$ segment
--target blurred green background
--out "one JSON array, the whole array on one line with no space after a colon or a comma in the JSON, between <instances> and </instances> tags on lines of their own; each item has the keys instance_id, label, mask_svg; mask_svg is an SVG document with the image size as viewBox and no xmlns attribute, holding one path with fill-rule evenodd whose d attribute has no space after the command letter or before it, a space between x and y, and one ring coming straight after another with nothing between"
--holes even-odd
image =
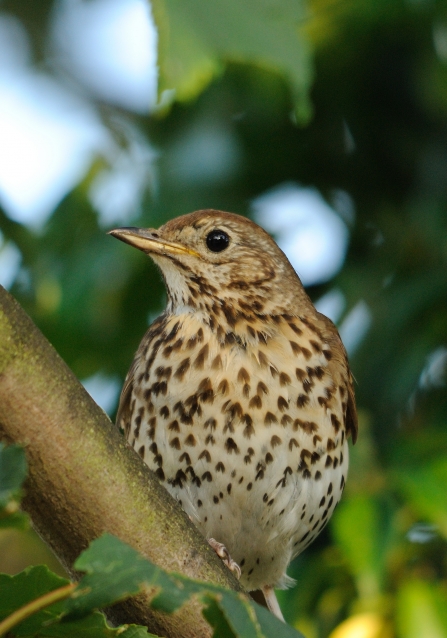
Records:
<instances>
[{"instance_id":1,"label":"blurred green background","mask_svg":"<svg viewBox=\"0 0 447 638\"><path fill-rule=\"evenodd\" d=\"M274 234L300 273L314 302L335 319L350 353L361 423L345 494L327 529L288 569L298 585L278 595L287 620L310 638L440 638L447 635L447 119L447 3L434 0L195 0L153 0L154 31L149 5L139 0L3 0L0 5L0 282L7 286L99 403L114 416L119 389L146 326L163 308L165 296L161 280L150 260L104 234L112 227L127 225L156 227L179 214L210 207L252 216ZM28 565L54 561L32 532L0 532L0 571L13 573ZM134 46L134 62L114 76L112 66Z\"/></svg>"}]
</instances>

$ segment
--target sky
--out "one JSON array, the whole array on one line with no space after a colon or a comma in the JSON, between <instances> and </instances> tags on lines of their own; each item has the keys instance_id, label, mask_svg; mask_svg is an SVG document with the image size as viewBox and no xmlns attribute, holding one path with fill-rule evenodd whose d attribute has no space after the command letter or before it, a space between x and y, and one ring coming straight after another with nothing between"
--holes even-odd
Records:
<instances>
[{"instance_id":1,"label":"sky","mask_svg":"<svg viewBox=\"0 0 447 638\"><path fill-rule=\"evenodd\" d=\"M98 173L90 187L89 198L97 212L100 225L105 228L126 223L138 214L142 194L149 183L155 182L158 153L141 133L124 118L116 124L126 138L125 150L114 141L98 110L98 100L137 114L148 115L157 103L157 34L147 0L60 0L56 5L47 36L47 66L38 68L33 64L30 44L26 30L16 17L0 12L0 188L0 204L10 218L28 226L38 233L64 196L83 179L95 158L102 157L105 168ZM315 188L294 183L282 183L265 193L260 193L251 203L252 218L274 235L306 286L327 282L342 268L349 242L349 228L355 221L355 206L347 193L338 191L328 203ZM179 140L179 166L188 166L188 174L178 173L178 179L194 180L195 163L181 161L182 153L201 148L199 156L206 156L209 178L214 180L219 170L221 179L234 165L237 149L226 131L202 123L186 140ZM366 302L360 302L343 317L340 327L348 350L353 353L372 322ZM0 283L9 289L20 271L21 251L10 241L6 241L0 229ZM120 383L99 373L84 383L106 411L115 407ZM342 291L332 290L317 302L317 308L338 322L346 309Z\"/></svg>"}]
</instances>

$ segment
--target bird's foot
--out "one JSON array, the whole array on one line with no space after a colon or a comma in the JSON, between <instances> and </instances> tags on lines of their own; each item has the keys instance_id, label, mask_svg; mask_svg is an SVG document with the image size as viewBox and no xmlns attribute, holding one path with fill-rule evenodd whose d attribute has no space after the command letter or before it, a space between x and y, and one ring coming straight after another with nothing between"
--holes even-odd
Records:
<instances>
[{"instance_id":1,"label":"bird's foot","mask_svg":"<svg viewBox=\"0 0 447 638\"><path fill-rule=\"evenodd\" d=\"M227 567L231 570L239 581L241 574L241 569L237 563L232 559L227 549L224 544L220 543L213 538L208 538L208 542L211 547L222 560Z\"/></svg>"},{"instance_id":2,"label":"bird's foot","mask_svg":"<svg viewBox=\"0 0 447 638\"><path fill-rule=\"evenodd\" d=\"M267 604L268 609L278 618L284 622L285 621L278 602L273 587L269 586L265 586L261 588Z\"/></svg>"}]
</instances>

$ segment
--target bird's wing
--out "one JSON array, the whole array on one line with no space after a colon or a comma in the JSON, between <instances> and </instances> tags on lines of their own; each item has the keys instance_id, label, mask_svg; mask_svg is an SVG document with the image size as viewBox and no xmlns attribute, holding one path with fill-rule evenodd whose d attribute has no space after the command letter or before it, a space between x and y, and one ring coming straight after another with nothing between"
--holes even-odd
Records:
<instances>
[{"instance_id":1,"label":"bird's wing","mask_svg":"<svg viewBox=\"0 0 447 638\"><path fill-rule=\"evenodd\" d=\"M332 321L322 314L318 313L318 317L320 325L325 340L331 348L332 358L328 363L328 368L331 373L335 383L338 385L343 384L347 392L347 403L345 419L346 434L352 436L353 443L357 441L358 427L358 421L354 389L354 380L349 366L347 354L339 334L335 326Z\"/></svg>"},{"instance_id":2,"label":"bird's wing","mask_svg":"<svg viewBox=\"0 0 447 638\"><path fill-rule=\"evenodd\" d=\"M129 434L131 419L131 401L136 369L138 368L141 358L140 351L139 349L126 376L123 388L121 392L118 410L116 420L116 424L118 428L123 429L127 438Z\"/></svg>"},{"instance_id":3,"label":"bird's wing","mask_svg":"<svg viewBox=\"0 0 447 638\"><path fill-rule=\"evenodd\" d=\"M142 360L146 358L147 352L150 351L152 341L159 336L165 324L166 320L165 316L161 315L149 328L145 334L138 348L131 366L126 376L120 397L119 405L117 413L116 422L117 427L123 429L127 438L129 434L131 423L132 409L131 411L134 383Z\"/></svg>"}]
</instances>

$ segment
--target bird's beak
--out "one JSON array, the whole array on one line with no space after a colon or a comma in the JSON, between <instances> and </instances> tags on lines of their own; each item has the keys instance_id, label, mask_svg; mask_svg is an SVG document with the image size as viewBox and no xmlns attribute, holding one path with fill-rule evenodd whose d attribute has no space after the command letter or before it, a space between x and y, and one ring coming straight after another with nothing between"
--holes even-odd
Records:
<instances>
[{"instance_id":1,"label":"bird's beak","mask_svg":"<svg viewBox=\"0 0 447 638\"><path fill-rule=\"evenodd\" d=\"M168 256L178 254L187 254L199 257L199 253L179 243L167 241L159 237L158 232L154 229L142 229L134 227L125 227L116 229L110 230L108 234L148 254L154 253Z\"/></svg>"}]
</instances>

